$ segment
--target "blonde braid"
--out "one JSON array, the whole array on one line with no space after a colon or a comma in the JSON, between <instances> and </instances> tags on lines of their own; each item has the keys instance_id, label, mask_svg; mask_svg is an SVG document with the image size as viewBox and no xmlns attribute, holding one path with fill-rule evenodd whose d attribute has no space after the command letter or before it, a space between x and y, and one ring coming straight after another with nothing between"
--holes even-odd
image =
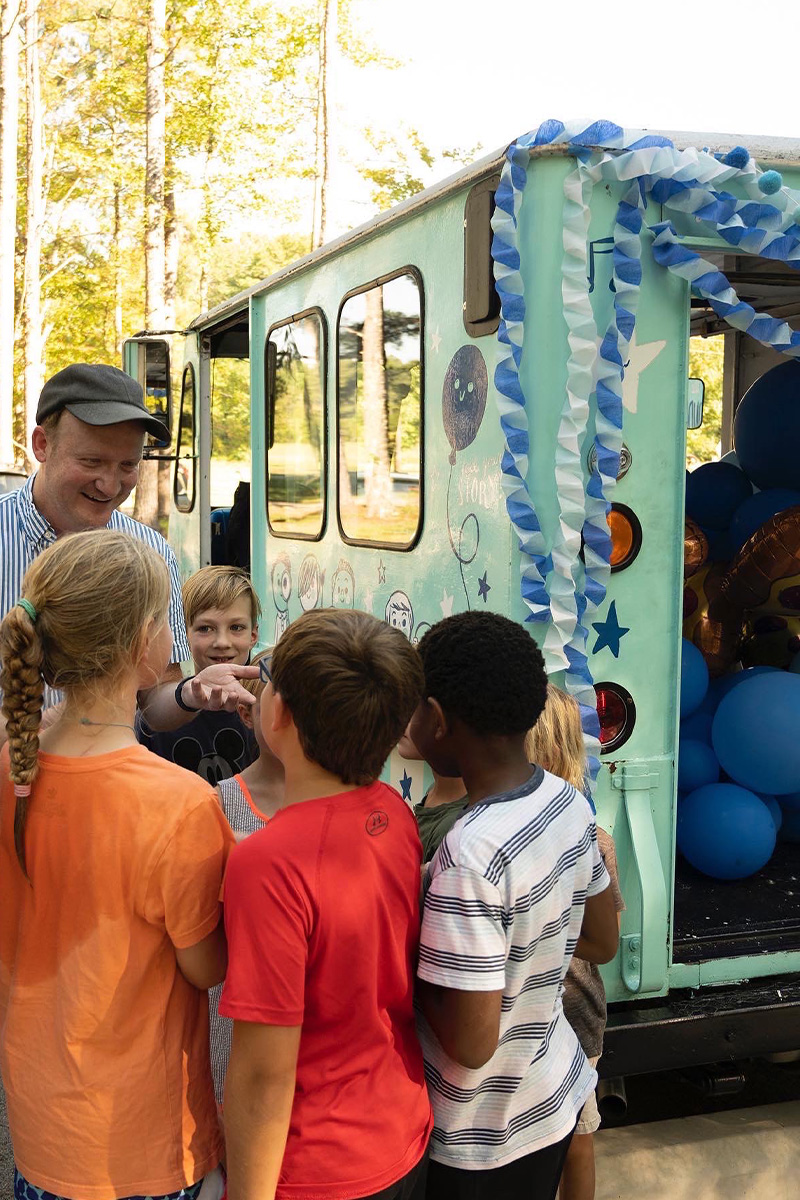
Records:
<instances>
[{"instance_id":1,"label":"blonde braid","mask_svg":"<svg viewBox=\"0 0 800 1200\"><path fill-rule=\"evenodd\" d=\"M42 716L44 682L42 677L43 655L42 641L33 621L25 609L18 605L10 610L0 626L0 684L3 690L2 714L6 717L11 769L10 776L15 788L14 843L18 859L26 876L25 831L31 786L38 772L39 732Z\"/></svg>"}]
</instances>

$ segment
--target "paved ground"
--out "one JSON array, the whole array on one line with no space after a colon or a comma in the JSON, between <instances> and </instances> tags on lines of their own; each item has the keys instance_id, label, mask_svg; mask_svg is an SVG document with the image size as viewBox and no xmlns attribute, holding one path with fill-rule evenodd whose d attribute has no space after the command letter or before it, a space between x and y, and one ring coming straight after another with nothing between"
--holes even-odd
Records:
<instances>
[{"instance_id":1,"label":"paved ground","mask_svg":"<svg viewBox=\"0 0 800 1200\"><path fill-rule=\"evenodd\" d=\"M602 1130L596 1138L598 1179L596 1200L797 1200L800 1189L800 1101L788 1099L781 1103L709 1112L667 1119L646 1119L640 1123ZM4 1097L0 1088L0 1200L13 1200L11 1151L6 1124Z\"/></svg>"}]
</instances>

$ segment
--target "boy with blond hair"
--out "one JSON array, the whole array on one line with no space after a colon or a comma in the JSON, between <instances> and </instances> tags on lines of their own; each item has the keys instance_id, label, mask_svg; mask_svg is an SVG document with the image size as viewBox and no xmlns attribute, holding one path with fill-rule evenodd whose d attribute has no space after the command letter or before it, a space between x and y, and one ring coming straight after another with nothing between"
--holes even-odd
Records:
<instances>
[{"instance_id":1,"label":"boy with blond hair","mask_svg":"<svg viewBox=\"0 0 800 1200\"><path fill-rule=\"evenodd\" d=\"M247 664L257 639L260 604L250 579L244 569L228 566L207 566L194 573L183 585L182 598L189 645L196 674L210 666ZM154 732L139 714L136 724L138 740L156 754L200 775L213 785L232 777L252 763L259 753L251 730L247 729L236 712L192 709L181 697L177 699L181 707L195 714L188 724L167 732Z\"/></svg>"},{"instance_id":2,"label":"boy with blond hair","mask_svg":"<svg viewBox=\"0 0 800 1200\"><path fill-rule=\"evenodd\" d=\"M423 1200L431 1114L413 1011L413 979L419 932L419 875L421 849L413 814L394 790L377 778L422 694L423 676L417 653L400 632L364 612L327 609L306 613L288 627L274 651L260 707L262 733L286 772L284 804L266 826L235 848L225 881L224 906L230 961L219 1012L234 1019L233 1048L224 1092L229 1200L365 1200Z\"/></svg>"}]
</instances>

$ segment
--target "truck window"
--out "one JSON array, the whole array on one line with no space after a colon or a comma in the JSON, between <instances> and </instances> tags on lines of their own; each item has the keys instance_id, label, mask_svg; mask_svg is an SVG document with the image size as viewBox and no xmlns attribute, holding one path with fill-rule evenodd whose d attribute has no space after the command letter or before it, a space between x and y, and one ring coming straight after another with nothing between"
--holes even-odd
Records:
<instances>
[{"instance_id":1,"label":"truck window","mask_svg":"<svg viewBox=\"0 0 800 1200\"><path fill-rule=\"evenodd\" d=\"M325 368L326 354L324 317L320 310L313 310L273 327L267 337L265 367L267 380L266 393L268 406L267 501L269 529L276 535L313 539L321 537L325 522Z\"/></svg>"},{"instance_id":2,"label":"truck window","mask_svg":"<svg viewBox=\"0 0 800 1200\"><path fill-rule=\"evenodd\" d=\"M188 363L183 374L178 428L176 458L173 492L176 508L181 512L187 513L192 511L195 502L197 451L196 410L196 393L194 367Z\"/></svg>"},{"instance_id":3,"label":"truck window","mask_svg":"<svg viewBox=\"0 0 800 1200\"><path fill-rule=\"evenodd\" d=\"M338 321L338 515L343 540L402 549L411 548L420 530L422 511L421 483L422 371L422 287L420 278L409 270L378 281L345 298Z\"/></svg>"}]
</instances>

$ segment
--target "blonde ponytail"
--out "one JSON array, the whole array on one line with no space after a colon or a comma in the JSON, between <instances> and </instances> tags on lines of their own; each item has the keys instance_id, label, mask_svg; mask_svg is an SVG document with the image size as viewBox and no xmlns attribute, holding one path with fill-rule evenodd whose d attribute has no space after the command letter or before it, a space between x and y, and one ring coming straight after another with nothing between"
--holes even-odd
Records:
<instances>
[{"instance_id":1,"label":"blonde ponytail","mask_svg":"<svg viewBox=\"0 0 800 1200\"><path fill-rule=\"evenodd\" d=\"M0 628L0 659L2 663L0 681L3 691L3 714L5 718L11 765L10 775L15 791L14 839L18 861L27 876L24 839L31 786L38 772L39 731L41 722L44 684L42 675L43 663L43 647L34 622L25 607L17 605L9 611Z\"/></svg>"}]
</instances>

